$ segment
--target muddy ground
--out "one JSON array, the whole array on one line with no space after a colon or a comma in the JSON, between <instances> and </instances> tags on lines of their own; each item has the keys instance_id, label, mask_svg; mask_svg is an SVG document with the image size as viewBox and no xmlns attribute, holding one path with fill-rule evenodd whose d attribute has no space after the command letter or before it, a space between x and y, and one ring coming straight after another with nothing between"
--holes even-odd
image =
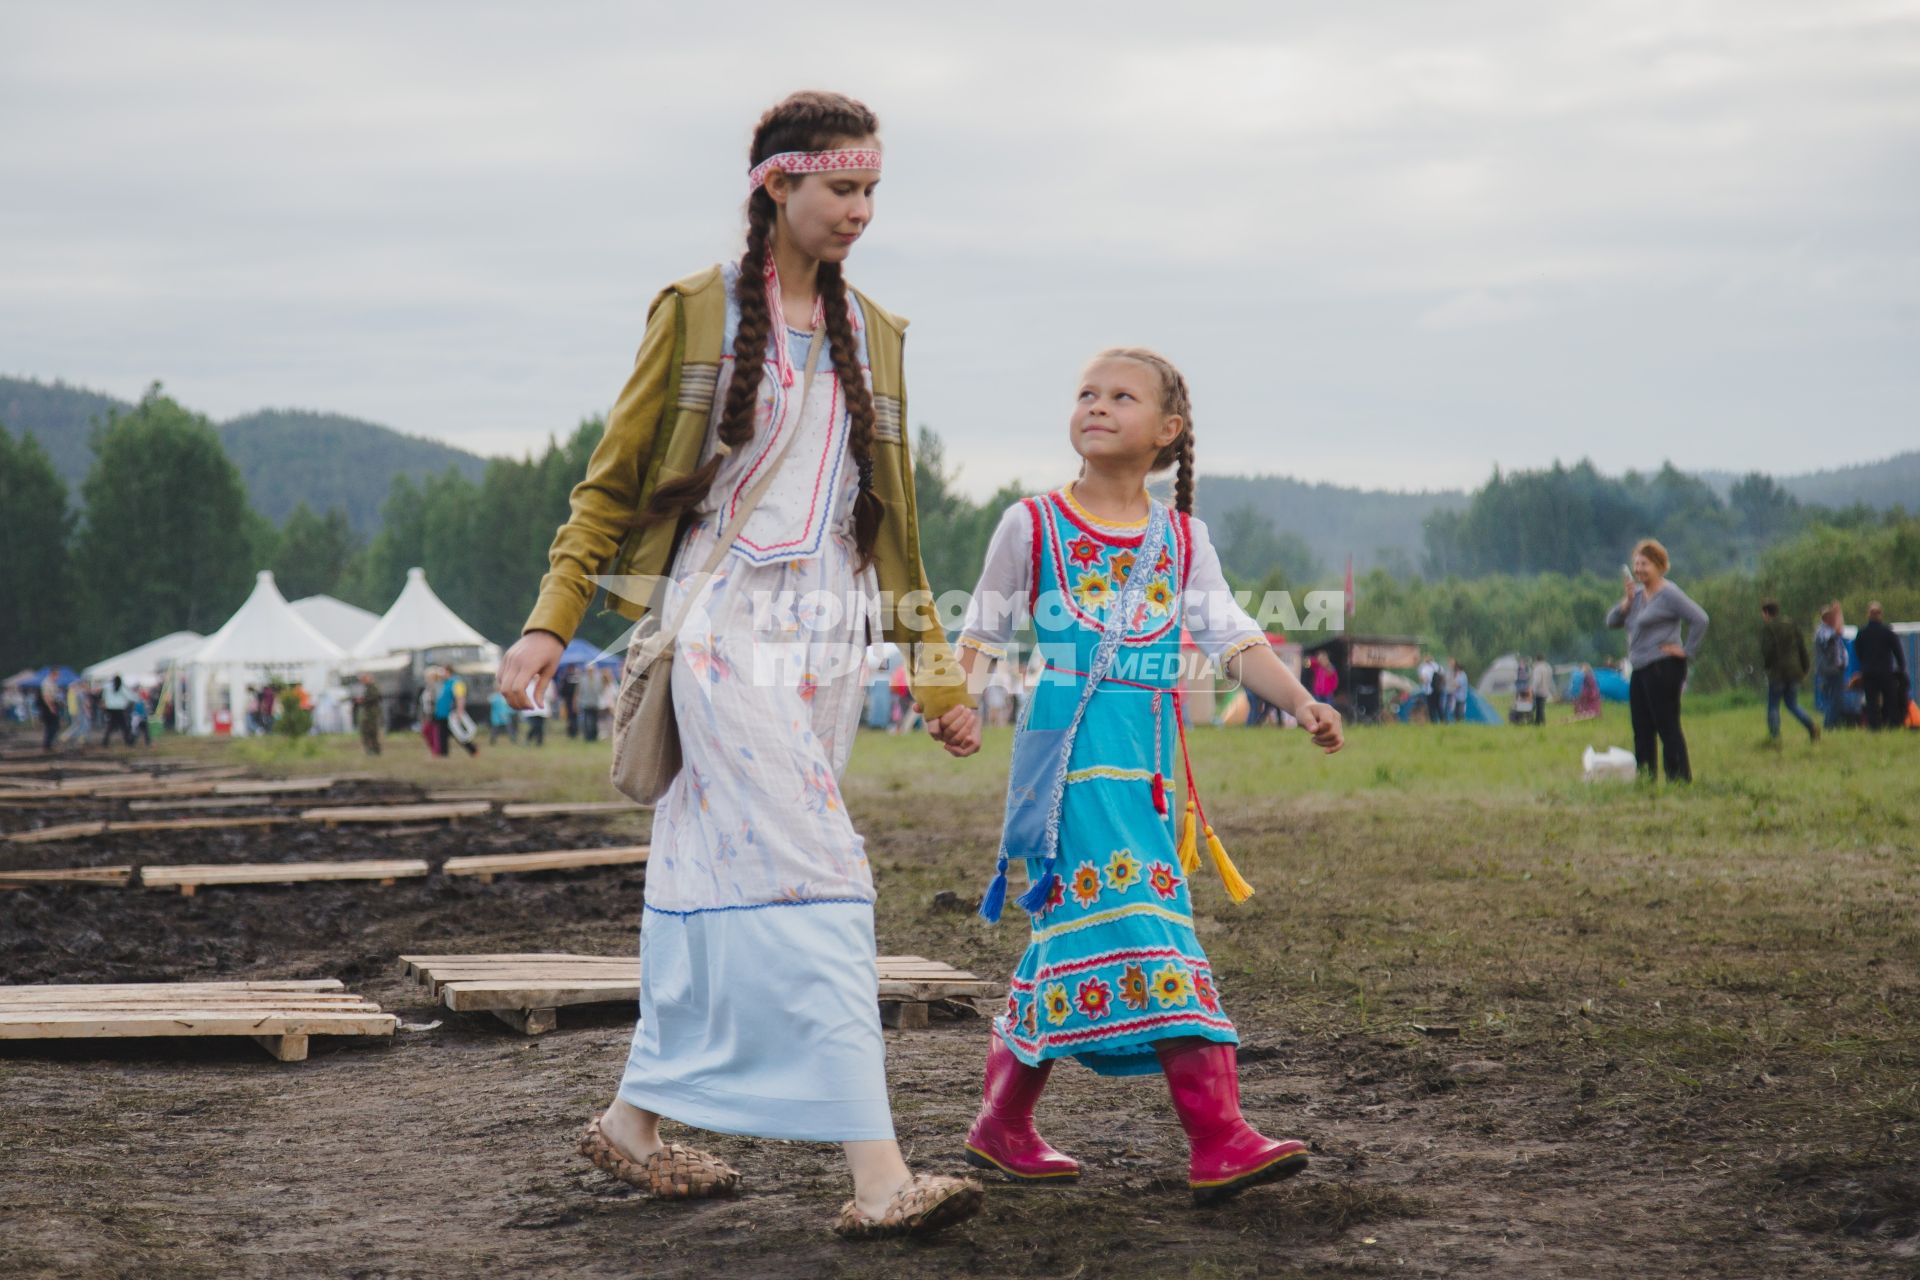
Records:
<instances>
[{"instance_id":1,"label":"muddy ground","mask_svg":"<svg viewBox=\"0 0 1920 1280\"><path fill-rule=\"evenodd\" d=\"M1044 1132L1087 1166L1081 1186L1028 1191L993 1182L983 1216L928 1243L841 1244L825 1228L849 1190L833 1147L696 1135L746 1174L737 1200L657 1204L590 1168L571 1151L577 1130L611 1095L632 1029L629 1009L562 1010L558 1032L527 1040L491 1018L436 1009L400 978L393 958L407 950L631 950L645 876L615 869L502 879L203 890L193 898L147 890L37 889L0 894L0 966L9 982L337 976L415 1025L385 1042L314 1039L308 1062L277 1064L249 1042L85 1042L0 1048L0 1274L42 1276L1368 1276L1627 1277L1920 1276L1920 1164L1907 1146L1873 1149L1870 1126L1831 1143L1785 1119L1771 1131L1747 1094L1653 1089L1643 1066L1572 1016L1527 1036L1490 1034L1459 1016L1439 1039L1389 1019L1359 1031L1262 978L1261 965L1285 915L1252 924L1204 898L1199 925L1241 1030L1244 1107L1270 1133L1309 1139L1316 1159L1306 1176L1203 1211L1187 1203L1184 1142L1157 1079L1103 1080L1070 1064L1057 1071L1040 1113ZM937 822L903 821L886 785L848 791L877 870L880 950L930 955L994 976L1010 967L1022 940L968 915L995 812L932 797ZM633 820L507 821L495 818L412 832L233 831L102 837L0 851L5 866L417 856L631 841ZM977 1101L986 1024L961 1019L886 1035L896 1120L911 1163L926 1171L960 1171L959 1144ZM1228 834L1253 874L1281 813L1243 805ZM0 814L0 830L30 824L17 812Z\"/></svg>"}]
</instances>

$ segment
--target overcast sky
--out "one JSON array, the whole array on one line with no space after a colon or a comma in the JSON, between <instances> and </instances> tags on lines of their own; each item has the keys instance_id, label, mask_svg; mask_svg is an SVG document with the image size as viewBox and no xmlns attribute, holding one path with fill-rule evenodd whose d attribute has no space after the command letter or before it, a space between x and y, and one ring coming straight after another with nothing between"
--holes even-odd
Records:
<instances>
[{"instance_id":1,"label":"overcast sky","mask_svg":"<svg viewBox=\"0 0 1920 1280\"><path fill-rule=\"evenodd\" d=\"M1013 477L1039 487L1071 472L1066 419L1079 364L1101 345L1146 342L1181 363L1192 383L1201 470L1275 472L1374 488L1473 486L1490 471L1591 456L1600 466L1807 470L1920 445L1920 0L1636 0L1541 3L971 5L53 4L0 0L0 370L135 396L152 379L216 420L264 406L335 410L487 453L524 453L605 408L623 380L655 289L738 250L748 132L761 109L796 87L831 87L864 98L881 116L888 161L874 226L851 260L853 280L913 322L907 356L911 419L939 430L976 496Z\"/></svg>"}]
</instances>

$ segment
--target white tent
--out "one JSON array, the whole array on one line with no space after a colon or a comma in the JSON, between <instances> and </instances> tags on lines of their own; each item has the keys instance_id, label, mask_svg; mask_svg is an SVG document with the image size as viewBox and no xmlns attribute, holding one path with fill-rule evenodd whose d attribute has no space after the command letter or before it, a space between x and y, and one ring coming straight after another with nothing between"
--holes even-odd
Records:
<instances>
[{"instance_id":1,"label":"white tent","mask_svg":"<svg viewBox=\"0 0 1920 1280\"><path fill-rule=\"evenodd\" d=\"M471 646L494 652L494 646L461 619L435 594L427 582L424 569L416 567L408 569L406 585L385 614L351 649L353 657L363 659L384 657L391 654L438 648Z\"/></svg>"},{"instance_id":2,"label":"white tent","mask_svg":"<svg viewBox=\"0 0 1920 1280\"><path fill-rule=\"evenodd\" d=\"M350 653L356 644L368 634L379 621L379 615L324 594L317 594L291 602L291 608L340 648Z\"/></svg>"},{"instance_id":3,"label":"white tent","mask_svg":"<svg viewBox=\"0 0 1920 1280\"><path fill-rule=\"evenodd\" d=\"M191 652L193 725L196 732L210 732L212 724L207 695L216 676L223 677L229 689L234 735L245 734L246 683L275 676L296 678L317 690L346 658L346 652L290 606L276 586L271 571L259 571L253 592L239 610L197 650Z\"/></svg>"},{"instance_id":4,"label":"white tent","mask_svg":"<svg viewBox=\"0 0 1920 1280\"><path fill-rule=\"evenodd\" d=\"M204 637L199 633L188 630L174 632L113 657L107 658L84 669L81 676L90 681L109 681L118 675L127 686L141 687L157 684L168 667L177 659L183 659L202 644Z\"/></svg>"}]
</instances>

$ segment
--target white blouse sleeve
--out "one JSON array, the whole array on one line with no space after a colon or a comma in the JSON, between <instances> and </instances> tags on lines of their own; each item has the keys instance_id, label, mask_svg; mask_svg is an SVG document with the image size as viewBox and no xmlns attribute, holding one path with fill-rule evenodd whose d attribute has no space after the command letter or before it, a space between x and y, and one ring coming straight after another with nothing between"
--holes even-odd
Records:
<instances>
[{"instance_id":1,"label":"white blouse sleeve","mask_svg":"<svg viewBox=\"0 0 1920 1280\"><path fill-rule=\"evenodd\" d=\"M989 544L983 571L970 601L958 645L976 650L994 659L1003 658L1019 621L1024 617L1031 581L1033 525L1028 507L1023 501L1007 508Z\"/></svg>"},{"instance_id":2,"label":"white blouse sleeve","mask_svg":"<svg viewBox=\"0 0 1920 1280\"><path fill-rule=\"evenodd\" d=\"M1236 598L1225 579L1218 556L1202 520L1190 519L1192 563L1182 604L1185 624L1196 645L1223 665L1253 646L1267 643L1264 632Z\"/></svg>"}]
</instances>

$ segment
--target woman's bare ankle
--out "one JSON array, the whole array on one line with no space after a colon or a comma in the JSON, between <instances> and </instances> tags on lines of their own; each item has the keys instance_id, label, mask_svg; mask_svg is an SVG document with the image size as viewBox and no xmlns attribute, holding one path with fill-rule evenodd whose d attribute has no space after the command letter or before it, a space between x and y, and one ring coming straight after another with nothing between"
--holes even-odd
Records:
<instances>
[{"instance_id":1,"label":"woman's bare ankle","mask_svg":"<svg viewBox=\"0 0 1920 1280\"><path fill-rule=\"evenodd\" d=\"M641 1163L664 1147L658 1131L659 1117L617 1099L607 1109L601 1119L601 1132L615 1149L629 1160Z\"/></svg>"}]
</instances>

